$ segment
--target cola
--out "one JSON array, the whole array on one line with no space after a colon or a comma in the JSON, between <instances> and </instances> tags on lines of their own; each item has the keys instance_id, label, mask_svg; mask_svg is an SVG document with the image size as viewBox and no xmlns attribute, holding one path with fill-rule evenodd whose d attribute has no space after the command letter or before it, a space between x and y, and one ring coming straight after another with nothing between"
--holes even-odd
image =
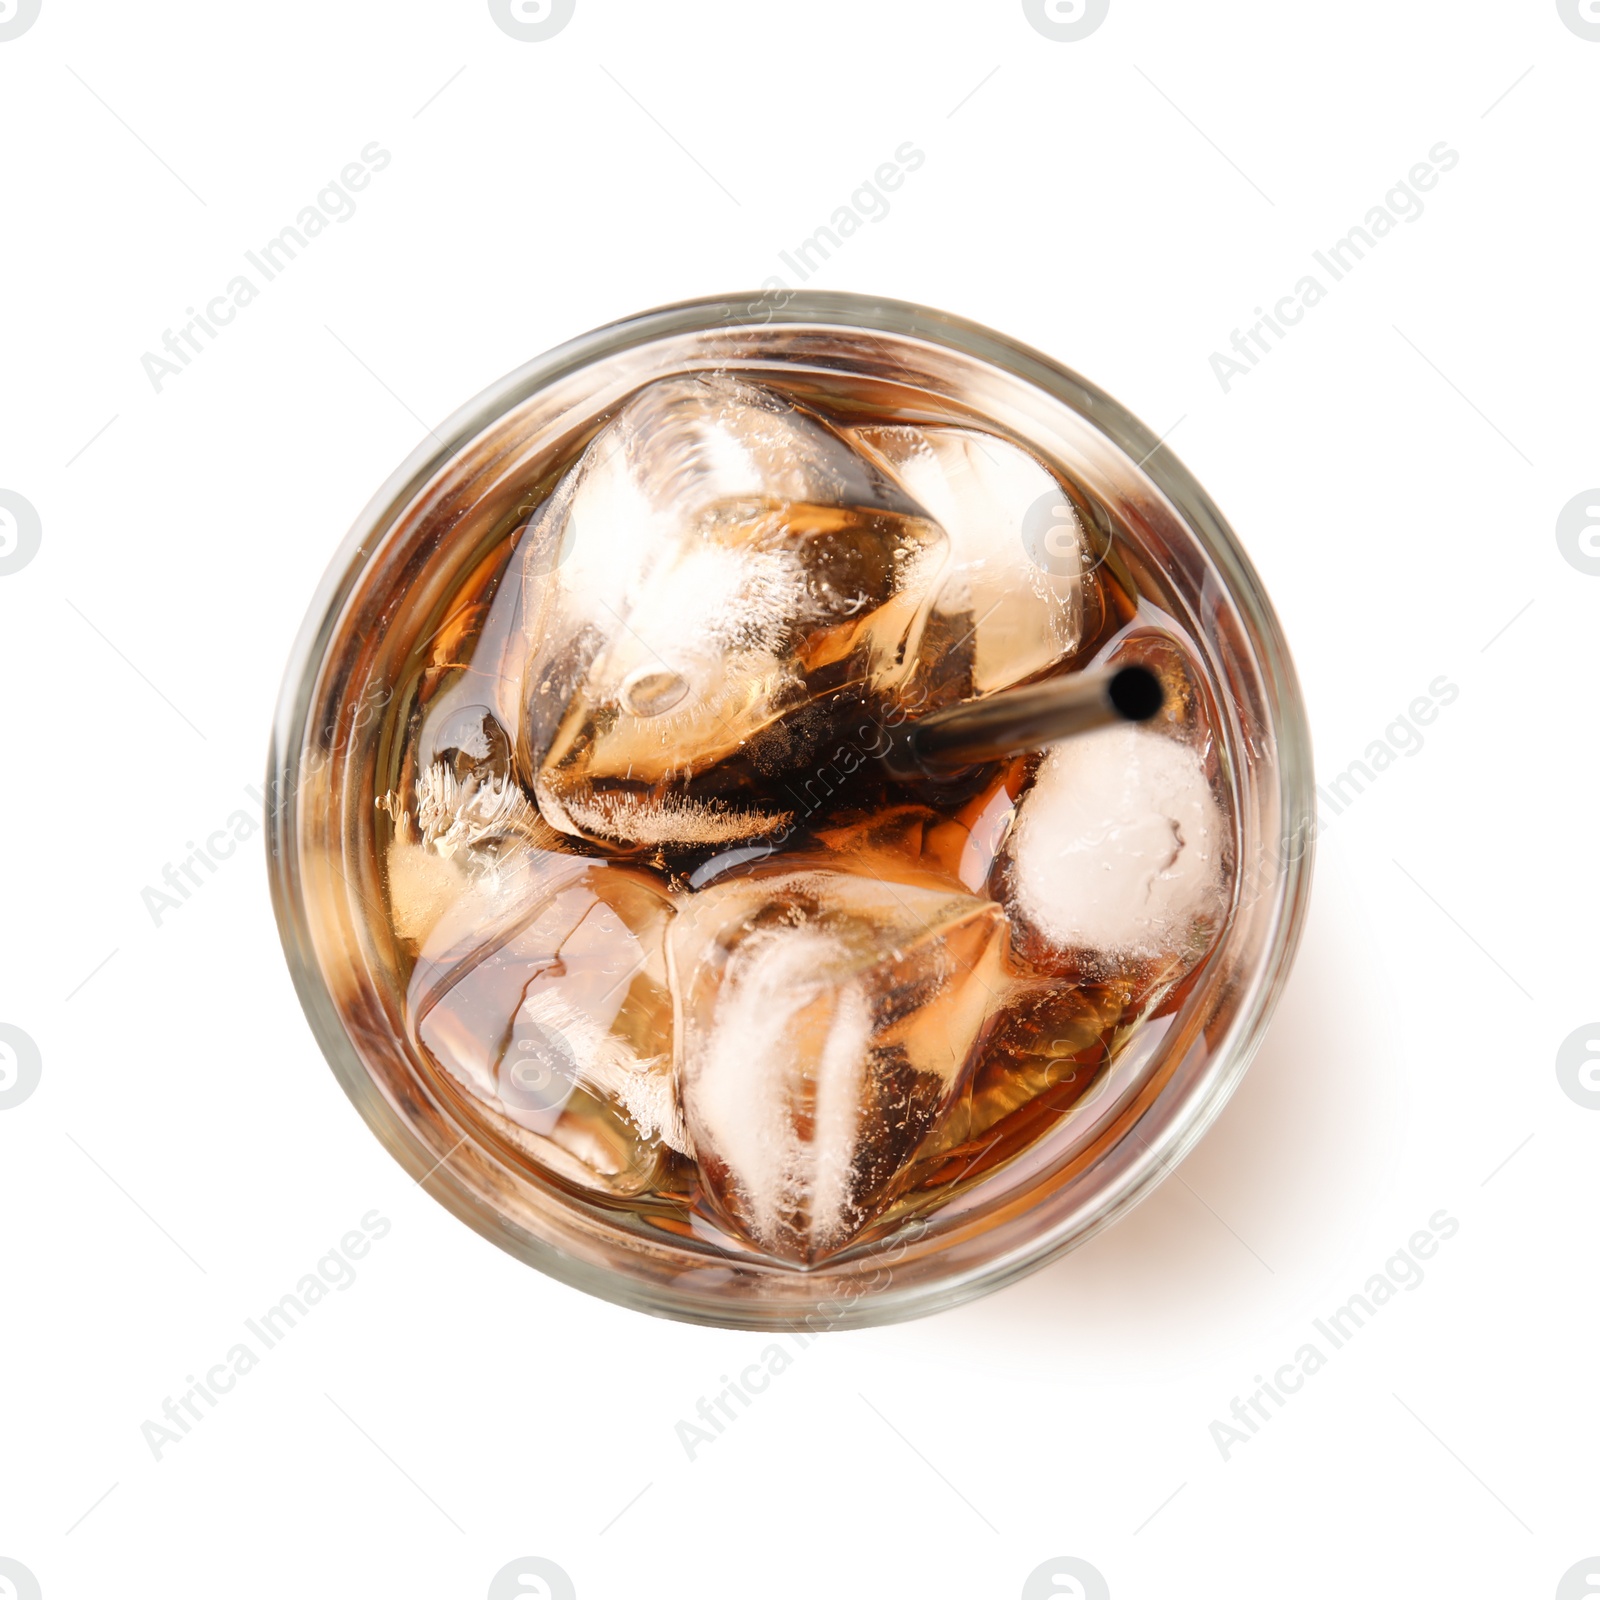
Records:
<instances>
[{"instance_id":1,"label":"cola","mask_svg":"<svg viewBox=\"0 0 1600 1600\"><path fill-rule=\"evenodd\" d=\"M408 1040L438 1091L487 1146L582 1204L629 1212L730 1256L813 1269L935 1212L1089 1105L1120 1055L1178 1004L1218 939L1234 890L1233 819L1213 694L1184 620L1118 550L1108 509L1058 465L981 418L888 415L878 393L835 377L824 396L776 371L719 367L649 381L597 419L534 505L448 595L425 672L397 702L391 784L375 797L383 902ZM897 730L929 712L1073 673L1133 662L1149 667L1166 690L1160 717L959 770L907 775L884 762Z\"/></svg>"}]
</instances>

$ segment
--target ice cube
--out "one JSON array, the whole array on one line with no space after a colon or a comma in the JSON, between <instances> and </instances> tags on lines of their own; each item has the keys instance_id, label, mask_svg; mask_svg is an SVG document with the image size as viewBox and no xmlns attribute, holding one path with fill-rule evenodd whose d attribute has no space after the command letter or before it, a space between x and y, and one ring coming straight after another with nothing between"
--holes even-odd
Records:
<instances>
[{"instance_id":1,"label":"ice cube","mask_svg":"<svg viewBox=\"0 0 1600 1600\"><path fill-rule=\"evenodd\" d=\"M417 794L417 820L423 842L447 859L459 852L477 852L512 837L537 838L539 818L514 780L508 776L482 779L476 777L458 778L447 762L434 762L425 772Z\"/></svg>"},{"instance_id":2,"label":"ice cube","mask_svg":"<svg viewBox=\"0 0 1600 1600\"><path fill-rule=\"evenodd\" d=\"M562 1175L620 1192L632 1192L650 1177L661 1147L688 1152L673 1084L671 1003L662 941L672 914L672 903L653 878L624 867L574 857L525 851L492 891L482 887L470 910L456 907L424 944L407 989L407 1024L415 1041L440 1068L515 1130L513 1141Z\"/></svg>"},{"instance_id":3,"label":"ice cube","mask_svg":"<svg viewBox=\"0 0 1600 1600\"><path fill-rule=\"evenodd\" d=\"M767 796L773 776L808 764L830 725L818 706L897 688L912 668L947 545L942 531L894 480L812 412L740 378L710 373L661 380L640 390L593 442L528 528L523 559L523 612L529 643L519 747L542 815L562 831L613 845L725 844L772 832L789 814ZM571 551L552 566L551 550Z\"/></svg>"},{"instance_id":4,"label":"ice cube","mask_svg":"<svg viewBox=\"0 0 1600 1600\"><path fill-rule=\"evenodd\" d=\"M1197 960L1225 911L1226 823L1198 750L1150 725L1123 724L1065 740L1046 753L1031 788L1022 796L1007 846L1005 876L1008 907L1026 935L1047 951L1067 955L1085 976L1111 976L1135 962L1158 962L1168 974Z\"/></svg>"},{"instance_id":5,"label":"ice cube","mask_svg":"<svg viewBox=\"0 0 1600 1600\"><path fill-rule=\"evenodd\" d=\"M539 854L567 843L541 820L512 775L509 739L491 712L476 705L444 718L437 728L424 724L422 745L438 751L415 778L408 804L405 787L379 797L377 807L391 816L394 827L386 852L386 874L391 920L401 937L418 946L453 909L494 920L492 901L517 896L516 879Z\"/></svg>"},{"instance_id":6,"label":"ice cube","mask_svg":"<svg viewBox=\"0 0 1600 1600\"><path fill-rule=\"evenodd\" d=\"M969 1086L919 1156L919 1169L954 1159L968 1164L998 1144L1001 1158L1030 1141L1079 1102L1107 1071L1132 985L1124 981L1084 987L1060 980L1017 980L986 1032L983 1055Z\"/></svg>"},{"instance_id":7,"label":"ice cube","mask_svg":"<svg viewBox=\"0 0 1600 1600\"><path fill-rule=\"evenodd\" d=\"M717 883L682 902L668 941L677 1015L679 1080L685 1119L704 1185L724 1219L747 1240L775 1256L810 1265L842 1249L895 1199L919 1145L965 1084L985 1019L1003 986L1000 965L1004 920L999 907L909 871L891 881L790 857L783 867Z\"/></svg>"},{"instance_id":8,"label":"ice cube","mask_svg":"<svg viewBox=\"0 0 1600 1600\"><path fill-rule=\"evenodd\" d=\"M923 676L936 699L958 699L1011 686L1061 661L1080 645L1084 623L1084 574L1092 561L1077 510L1056 479L1026 451L994 434L961 427L893 425L858 429L854 435L886 466L947 533L951 553L928 626ZM956 676L965 667L966 683Z\"/></svg>"}]
</instances>

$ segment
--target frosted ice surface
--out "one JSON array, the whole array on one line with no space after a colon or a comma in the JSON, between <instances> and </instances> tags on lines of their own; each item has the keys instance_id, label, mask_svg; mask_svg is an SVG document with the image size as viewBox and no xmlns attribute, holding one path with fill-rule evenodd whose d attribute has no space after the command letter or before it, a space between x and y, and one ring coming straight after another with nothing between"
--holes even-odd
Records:
<instances>
[{"instance_id":1,"label":"frosted ice surface","mask_svg":"<svg viewBox=\"0 0 1600 1600\"><path fill-rule=\"evenodd\" d=\"M1077 511L1054 477L1026 451L990 433L957 427L896 425L859 429L855 435L877 455L946 532L952 553L935 602L935 612L953 625L945 630L930 630L930 637L971 651L973 692L986 693L1015 684L1062 659L1079 645L1083 628L1086 545ZM1043 545L1035 535L1040 527L1049 530Z\"/></svg>"},{"instance_id":2,"label":"frosted ice surface","mask_svg":"<svg viewBox=\"0 0 1600 1600\"><path fill-rule=\"evenodd\" d=\"M1008 845L1009 910L1050 946L1101 956L1108 967L1128 958L1172 958L1192 952L1197 932L1217 921L1224 908L1225 822L1197 750L1144 725L1123 725L1082 735L1054 746L1045 756L1031 788L1022 797Z\"/></svg>"},{"instance_id":3,"label":"frosted ice surface","mask_svg":"<svg viewBox=\"0 0 1600 1600\"><path fill-rule=\"evenodd\" d=\"M945 552L945 536L902 487L813 413L743 380L710 373L663 380L638 391L563 480L525 535L523 606L530 644L521 745L542 815L564 832L621 844L729 843L773 830L787 815L760 795L750 775L722 765L777 723L800 725L805 710L827 695L894 688L910 670ZM804 766L822 733L766 740L767 765ZM568 551L553 567L550 551Z\"/></svg>"},{"instance_id":4,"label":"frosted ice surface","mask_svg":"<svg viewBox=\"0 0 1600 1600\"><path fill-rule=\"evenodd\" d=\"M723 1215L755 1245L809 1265L842 1248L894 1199L917 1148L966 1080L980 1032L998 990L1003 917L999 907L911 874L892 882L798 862L799 870L764 872L714 885L683 900L668 943L678 1021L678 1061L683 1110L703 1180Z\"/></svg>"},{"instance_id":5,"label":"frosted ice surface","mask_svg":"<svg viewBox=\"0 0 1600 1600\"><path fill-rule=\"evenodd\" d=\"M532 837L538 835L538 816L511 776L460 779L446 762L434 762L424 773L418 787L416 820L422 841L448 860L458 852L469 851L513 837Z\"/></svg>"}]
</instances>

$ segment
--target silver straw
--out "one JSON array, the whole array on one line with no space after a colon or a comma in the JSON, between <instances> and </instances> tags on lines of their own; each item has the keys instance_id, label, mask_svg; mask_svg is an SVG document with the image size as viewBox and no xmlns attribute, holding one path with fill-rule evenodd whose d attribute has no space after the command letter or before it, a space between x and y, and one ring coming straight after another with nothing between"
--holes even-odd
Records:
<instances>
[{"instance_id":1,"label":"silver straw","mask_svg":"<svg viewBox=\"0 0 1600 1600\"><path fill-rule=\"evenodd\" d=\"M1088 731L1126 721L1147 721L1161 710L1165 697L1159 678L1146 667L1133 665L1085 672L995 694L937 711L908 726L885 761L894 777L931 776L1033 750Z\"/></svg>"}]
</instances>

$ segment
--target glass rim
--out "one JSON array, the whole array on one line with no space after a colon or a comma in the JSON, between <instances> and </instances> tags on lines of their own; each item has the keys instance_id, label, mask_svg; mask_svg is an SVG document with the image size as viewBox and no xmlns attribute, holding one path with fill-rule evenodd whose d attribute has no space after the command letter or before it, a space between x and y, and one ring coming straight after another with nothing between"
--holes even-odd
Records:
<instances>
[{"instance_id":1,"label":"glass rim","mask_svg":"<svg viewBox=\"0 0 1600 1600\"><path fill-rule=\"evenodd\" d=\"M720 1310L704 1296L666 1288L581 1259L494 1214L379 1093L342 1020L313 943L300 874L300 768L319 671L345 606L393 525L430 480L497 420L544 387L607 358L676 335L744 327L825 326L893 334L947 347L1033 385L1061 402L1120 449L1164 496L1225 581L1228 597L1246 624L1276 750L1278 837L1272 841L1281 865L1261 950L1198 1083L1164 1111L1160 1126L1146 1128L1157 1107L1140 1116L1141 1149L1117 1174L1088 1216L1050 1226L1022 1246L932 1282L887 1287L856 1299L827 1323L830 1328L883 1325L929 1314L1002 1287L1077 1248L1144 1198L1212 1125L1253 1059L1289 972L1303 930L1315 839L1314 782L1306 717L1291 654L1259 576L1218 507L1160 436L1095 384L1031 347L959 316L903 301L839 291L759 291L672 302L592 329L526 362L461 406L393 472L359 514L323 574L289 654L270 735L265 802L267 863L274 911L292 980L316 1042L337 1079L374 1134L420 1188L506 1252L564 1283L631 1309L712 1326L763 1329L796 1325L794 1310L766 1319L748 1305Z\"/></svg>"}]
</instances>

